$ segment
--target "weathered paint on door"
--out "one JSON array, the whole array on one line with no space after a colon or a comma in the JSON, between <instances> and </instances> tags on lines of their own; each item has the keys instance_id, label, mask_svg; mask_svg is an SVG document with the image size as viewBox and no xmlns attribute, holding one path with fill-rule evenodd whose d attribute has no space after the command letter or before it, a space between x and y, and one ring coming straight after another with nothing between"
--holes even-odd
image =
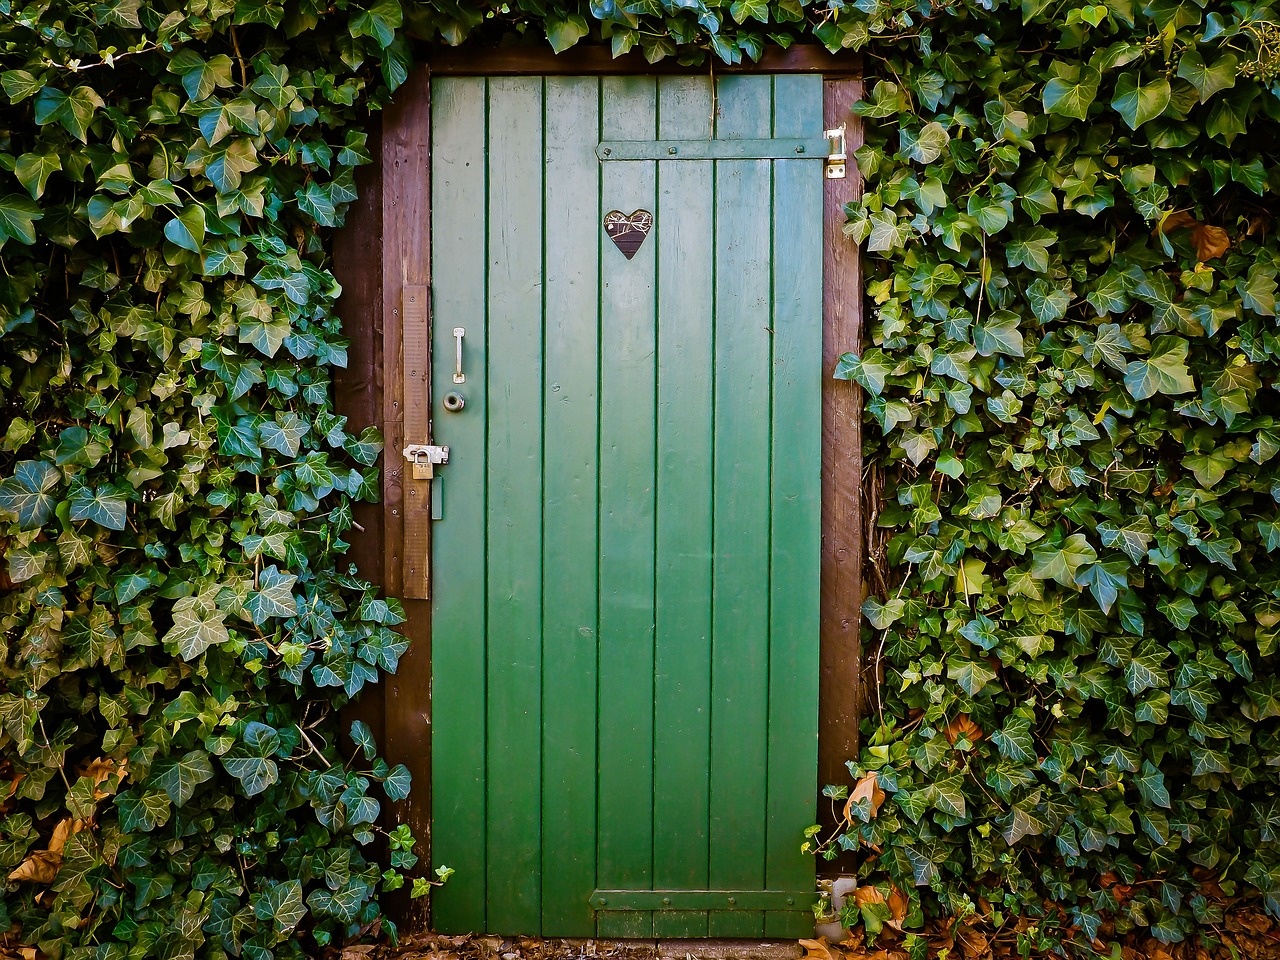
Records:
<instances>
[{"instance_id":1,"label":"weathered paint on door","mask_svg":"<svg viewBox=\"0 0 1280 960\"><path fill-rule=\"evenodd\" d=\"M432 85L433 440L452 449L433 491L433 860L457 871L433 897L436 929L575 936L793 936L812 929L814 862L800 853L803 829L815 820L818 646L822 164L809 159L601 160L601 141L757 140L822 137L822 83L817 76L732 76L711 84L706 77L437 78ZM653 213L653 229L631 261L608 239L602 221L613 211ZM463 328L462 383L456 383L456 328ZM458 413L442 406L450 392L466 399Z\"/></svg>"}]
</instances>

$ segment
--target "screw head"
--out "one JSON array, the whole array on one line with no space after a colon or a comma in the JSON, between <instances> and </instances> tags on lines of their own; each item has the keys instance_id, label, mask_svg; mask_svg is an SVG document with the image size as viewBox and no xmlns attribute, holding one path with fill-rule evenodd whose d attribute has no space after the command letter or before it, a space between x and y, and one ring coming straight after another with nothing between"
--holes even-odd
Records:
<instances>
[{"instance_id":1,"label":"screw head","mask_svg":"<svg viewBox=\"0 0 1280 960\"><path fill-rule=\"evenodd\" d=\"M664 897L661 902L665 906L671 906L671 899L668 897Z\"/></svg>"},{"instance_id":2,"label":"screw head","mask_svg":"<svg viewBox=\"0 0 1280 960\"><path fill-rule=\"evenodd\" d=\"M737 901L736 897L730 896L727 901L730 906L736 905Z\"/></svg>"},{"instance_id":3,"label":"screw head","mask_svg":"<svg viewBox=\"0 0 1280 960\"><path fill-rule=\"evenodd\" d=\"M604 148L602 152L605 156L607 156L611 155L611 148Z\"/></svg>"},{"instance_id":4,"label":"screw head","mask_svg":"<svg viewBox=\"0 0 1280 960\"><path fill-rule=\"evenodd\" d=\"M802 145L798 145L795 149L796 154L803 154L805 151L805 147Z\"/></svg>"},{"instance_id":5,"label":"screw head","mask_svg":"<svg viewBox=\"0 0 1280 960\"><path fill-rule=\"evenodd\" d=\"M668 154L673 155L677 154L677 148L673 146L668 148Z\"/></svg>"}]
</instances>

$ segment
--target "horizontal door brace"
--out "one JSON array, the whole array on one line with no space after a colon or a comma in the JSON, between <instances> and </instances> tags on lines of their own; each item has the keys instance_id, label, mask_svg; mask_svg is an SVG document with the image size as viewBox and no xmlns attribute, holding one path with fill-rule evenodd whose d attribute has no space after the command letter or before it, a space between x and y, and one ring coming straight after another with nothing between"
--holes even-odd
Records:
<instances>
[{"instance_id":1,"label":"horizontal door brace","mask_svg":"<svg viewBox=\"0 0 1280 960\"><path fill-rule=\"evenodd\" d=\"M832 145L826 137L808 138L677 140L618 140L602 141L597 148L597 156L601 161L672 160L794 159L827 160Z\"/></svg>"},{"instance_id":2,"label":"horizontal door brace","mask_svg":"<svg viewBox=\"0 0 1280 960\"><path fill-rule=\"evenodd\" d=\"M809 911L818 898L816 891L728 890L596 890L589 899L593 910L652 911L679 910L734 911L768 910L773 911Z\"/></svg>"}]
</instances>

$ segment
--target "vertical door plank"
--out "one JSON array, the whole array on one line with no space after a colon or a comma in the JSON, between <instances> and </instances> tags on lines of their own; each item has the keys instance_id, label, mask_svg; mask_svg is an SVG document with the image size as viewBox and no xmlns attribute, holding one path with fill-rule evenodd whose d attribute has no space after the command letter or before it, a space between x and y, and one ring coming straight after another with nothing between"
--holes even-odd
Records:
<instances>
[{"instance_id":1,"label":"vertical door plank","mask_svg":"<svg viewBox=\"0 0 1280 960\"><path fill-rule=\"evenodd\" d=\"M629 262L601 229L597 235L601 253L601 312L599 602L598 886L603 889L650 889L652 884L652 807L654 562L655 324L655 243L651 235ZM655 136L656 83L652 77L611 77L603 80L602 137L606 139L649 139ZM601 211L655 210L655 162L610 162L602 165ZM645 911L599 913L597 934L612 937L651 937L653 920Z\"/></svg>"},{"instance_id":2,"label":"vertical door plank","mask_svg":"<svg viewBox=\"0 0 1280 960\"><path fill-rule=\"evenodd\" d=\"M487 493L488 505L488 777L487 842L489 930L502 933L541 929L541 718L542 310L543 80L536 77L490 79L488 149L488 337L486 382L488 421Z\"/></svg>"},{"instance_id":3,"label":"vertical door plank","mask_svg":"<svg viewBox=\"0 0 1280 960\"><path fill-rule=\"evenodd\" d=\"M851 162L846 180L825 180L823 219L824 267L822 427L822 495L821 656L819 704L819 784L850 784L845 761L857 756L859 715L864 699L861 688L860 607L863 597L862 571L863 557L861 417L862 395L857 383L831 377L842 353L860 350L862 323L862 280L858 246L843 234L844 205L861 197L861 177ZM851 157L861 143L862 127L849 108L861 97L861 79L828 79L824 85L826 126L848 125L847 149ZM827 867L850 872L855 866L851 857L838 859Z\"/></svg>"},{"instance_id":4,"label":"vertical door plank","mask_svg":"<svg viewBox=\"0 0 1280 960\"><path fill-rule=\"evenodd\" d=\"M599 81L594 77L548 78L546 89L546 269L544 422L543 683L543 928L562 936L591 937L596 923L588 900L595 887L597 547L597 411L599 272L599 163L594 154L599 137Z\"/></svg>"},{"instance_id":5,"label":"vertical door plank","mask_svg":"<svg viewBox=\"0 0 1280 960\"><path fill-rule=\"evenodd\" d=\"M773 324L774 334L770 613L770 683L768 737L768 829L766 855L766 884L769 889L811 890L816 872L813 856L800 853L801 830L816 818L819 571L820 539L822 244L816 222L822 211L823 164L808 160L778 160L773 164ZM776 76L774 137L813 137L822 135L822 79L816 76ZM766 915L765 936L796 937L812 931L812 920L799 913L774 912Z\"/></svg>"},{"instance_id":6,"label":"vertical door plank","mask_svg":"<svg viewBox=\"0 0 1280 960\"><path fill-rule=\"evenodd\" d=\"M657 551L654 719L654 887L661 889L706 889L708 878L710 711L713 310L712 261L713 164L705 161L672 161L658 164L658 204L652 241L658 243L658 379L656 547ZM711 87L706 77L666 77L659 80L659 138L705 140L711 129ZM654 914L654 937L706 937L706 911L674 911Z\"/></svg>"},{"instance_id":7,"label":"vertical door plank","mask_svg":"<svg viewBox=\"0 0 1280 960\"><path fill-rule=\"evenodd\" d=\"M770 160L720 161L716 163L714 513L710 884L713 889L759 889L764 881L768 670L769 576L770 434L772 334L770 330ZM768 138L771 126L771 79L766 76L732 76L718 81L719 138ZM711 913L709 935L751 937L763 935L763 913Z\"/></svg>"},{"instance_id":8,"label":"vertical door plank","mask_svg":"<svg viewBox=\"0 0 1280 960\"><path fill-rule=\"evenodd\" d=\"M433 384L435 440L451 447L452 461L438 472L436 483L468 494L447 499L448 508L433 529L433 635L435 639L432 692L435 713L432 731L433 865L449 865L458 872L431 897L436 930L453 933L485 928L485 733L486 623L481 590L485 580L485 525L483 492L485 481L485 275L486 243L484 223L485 185L486 82L481 78L447 78L434 81L432 209L434 250L433 319ZM441 398L456 386L451 381L454 325L468 330L466 408L459 414L442 413Z\"/></svg>"}]
</instances>

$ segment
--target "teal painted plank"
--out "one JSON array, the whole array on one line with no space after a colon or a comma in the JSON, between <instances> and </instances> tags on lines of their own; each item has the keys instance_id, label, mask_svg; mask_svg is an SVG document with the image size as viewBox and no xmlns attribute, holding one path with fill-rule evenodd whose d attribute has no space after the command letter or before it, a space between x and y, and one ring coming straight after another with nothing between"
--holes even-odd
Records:
<instances>
[{"instance_id":1,"label":"teal painted plank","mask_svg":"<svg viewBox=\"0 0 1280 960\"><path fill-rule=\"evenodd\" d=\"M706 889L708 882L709 763L710 733L712 386L714 376L712 261L713 164L703 161L678 161L660 164L655 231L658 248L658 305L657 540L654 720L654 886L665 889ZM659 80L659 136L693 138L710 136L711 87L706 77L669 77ZM655 912L654 937L706 937L706 911Z\"/></svg>"},{"instance_id":2,"label":"teal painted plank","mask_svg":"<svg viewBox=\"0 0 1280 960\"><path fill-rule=\"evenodd\" d=\"M769 234L770 160L718 161L716 165L714 519L710 886L725 889L764 888L768 691L769 570L771 349L770 314L770 238ZM769 136L771 127L771 82L767 76L732 76L718 81L718 137L745 138ZM713 913L709 917L710 936L763 936L763 912Z\"/></svg>"},{"instance_id":3,"label":"teal painted plank","mask_svg":"<svg viewBox=\"0 0 1280 960\"><path fill-rule=\"evenodd\" d=\"M542 232L543 120L541 78L503 78L489 80L488 226L488 537L488 677L487 930L506 933L533 931L541 928L541 760L542 340Z\"/></svg>"},{"instance_id":4,"label":"teal painted plank","mask_svg":"<svg viewBox=\"0 0 1280 960\"><path fill-rule=\"evenodd\" d=\"M545 272L544 504L543 665L543 933L559 936L591 937L597 928L588 899L595 888L597 543L596 538L597 479L598 269L600 218L597 212L599 165L592 152L598 139L599 81L594 78L548 78L546 91Z\"/></svg>"},{"instance_id":5,"label":"teal painted plank","mask_svg":"<svg viewBox=\"0 0 1280 960\"><path fill-rule=\"evenodd\" d=\"M485 653L484 584L485 384L485 238L483 218L474 215L485 203L485 82L481 79L448 78L432 81L432 101L433 399L436 442L450 445L453 457L432 488L451 483L448 513L433 526L432 789L432 861L457 870L449 883L434 893L431 904L435 929L456 934L484 928L486 892L485 839ZM469 369L466 407L458 414L444 414L439 402L452 385L453 326L468 329L467 357Z\"/></svg>"},{"instance_id":6,"label":"teal painted plank","mask_svg":"<svg viewBox=\"0 0 1280 960\"><path fill-rule=\"evenodd\" d=\"M765 880L771 889L810 889L815 879L815 858L800 853L803 829L816 821L820 527L822 275L822 242L823 171L802 161L788 160L773 163L773 323L774 335L772 483L772 545L770 589L770 688L768 738L768 821ZM821 132L823 116L822 78L799 75L774 78L775 102L788 108L775 110L775 136L805 136ZM792 937L806 918L773 912L766 914L765 936Z\"/></svg>"},{"instance_id":7,"label":"teal painted plank","mask_svg":"<svg viewBox=\"0 0 1280 960\"><path fill-rule=\"evenodd\" d=\"M655 257L656 243L651 235L629 262L600 229L597 235L601 259L600 495L599 550L598 885L603 888L644 889L652 887L652 755L654 579ZM603 80L602 136L633 139L654 136L656 84L652 77L611 77ZM603 164L600 211L653 210L656 198L654 162ZM647 913L629 917L600 916L597 933L608 936L651 936L653 926Z\"/></svg>"}]
</instances>

